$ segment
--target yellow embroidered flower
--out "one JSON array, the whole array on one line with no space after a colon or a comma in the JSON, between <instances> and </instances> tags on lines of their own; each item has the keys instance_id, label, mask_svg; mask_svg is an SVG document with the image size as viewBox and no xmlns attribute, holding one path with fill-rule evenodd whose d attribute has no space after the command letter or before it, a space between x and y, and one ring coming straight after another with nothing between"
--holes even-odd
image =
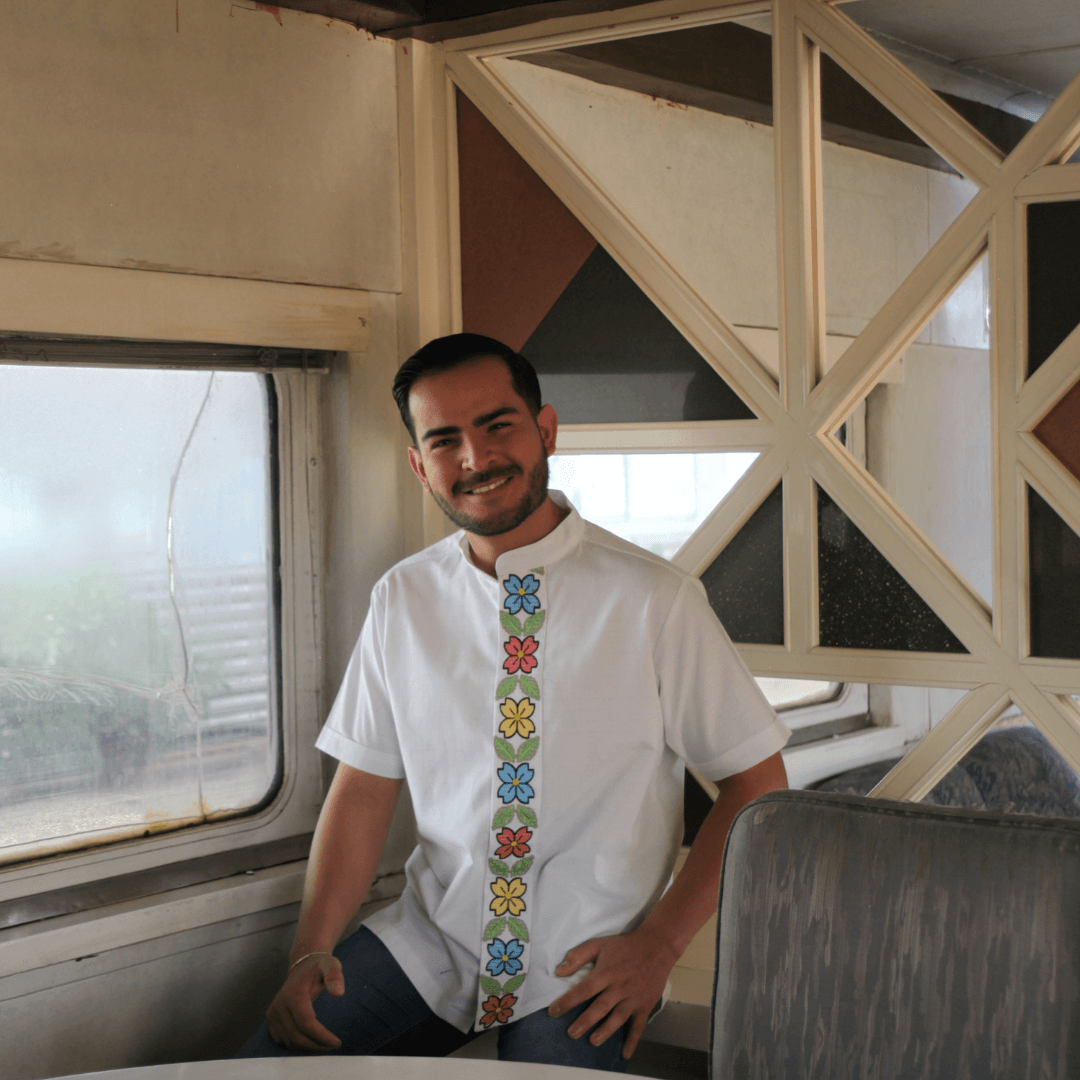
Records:
<instances>
[{"instance_id":1,"label":"yellow embroidered flower","mask_svg":"<svg viewBox=\"0 0 1080 1080\"><path fill-rule=\"evenodd\" d=\"M500 705L500 711L505 719L499 724L499 729L503 736L508 739L518 734L523 738L530 738L536 727L530 719L536 709L529 697L524 697L518 701L508 698Z\"/></svg>"},{"instance_id":2,"label":"yellow embroidered flower","mask_svg":"<svg viewBox=\"0 0 1080 1080\"><path fill-rule=\"evenodd\" d=\"M490 886L495 898L490 903L490 910L498 917L509 911L510 916L518 916L527 906L522 898L528 886L518 877L510 881L505 878L499 877Z\"/></svg>"}]
</instances>

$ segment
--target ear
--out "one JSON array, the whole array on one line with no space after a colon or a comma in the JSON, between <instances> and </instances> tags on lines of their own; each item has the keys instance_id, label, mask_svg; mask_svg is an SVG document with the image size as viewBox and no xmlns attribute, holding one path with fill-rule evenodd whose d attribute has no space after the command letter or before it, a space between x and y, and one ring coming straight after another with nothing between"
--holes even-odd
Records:
<instances>
[{"instance_id":1,"label":"ear","mask_svg":"<svg viewBox=\"0 0 1080 1080\"><path fill-rule=\"evenodd\" d=\"M555 451L558 426L558 419L557 414L553 406L549 404L544 404L536 416L536 423L541 435L546 454L550 457Z\"/></svg>"},{"instance_id":2,"label":"ear","mask_svg":"<svg viewBox=\"0 0 1080 1080\"><path fill-rule=\"evenodd\" d=\"M412 469L426 491L430 494L430 489L421 455L419 449L415 446L410 445L408 449L409 462Z\"/></svg>"}]
</instances>

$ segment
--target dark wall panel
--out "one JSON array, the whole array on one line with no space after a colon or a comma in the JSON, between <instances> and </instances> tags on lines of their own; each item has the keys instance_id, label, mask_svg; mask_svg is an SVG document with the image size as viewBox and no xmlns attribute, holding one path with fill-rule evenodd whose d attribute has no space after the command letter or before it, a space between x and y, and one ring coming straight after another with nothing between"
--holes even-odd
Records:
<instances>
[{"instance_id":1,"label":"dark wall panel","mask_svg":"<svg viewBox=\"0 0 1080 1080\"><path fill-rule=\"evenodd\" d=\"M1048 413L1035 429L1034 434L1058 459L1075 476L1080 480L1080 382L1077 382Z\"/></svg>"},{"instance_id":2,"label":"dark wall panel","mask_svg":"<svg viewBox=\"0 0 1080 1080\"><path fill-rule=\"evenodd\" d=\"M818 486L819 594L820 644L832 647L958 653L968 652L945 624L844 513L823 489Z\"/></svg>"},{"instance_id":3,"label":"dark wall panel","mask_svg":"<svg viewBox=\"0 0 1080 1080\"><path fill-rule=\"evenodd\" d=\"M738 643L784 644L784 598L782 486L778 484L733 539L701 575L710 603L732 640Z\"/></svg>"},{"instance_id":4,"label":"dark wall panel","mask_svg":"<svg viewBox=\"0 0 1080 1080\"><path fill-rule=\"evenodd\" d=\"M1037 657L1080 659L1080 539L1038 493L1028 487L1031 653Z\"/></svg>"},{"instance_id":5,"label":"dark wall panel","mask_svg":"<svg viewBox=\"0 0 1080 1080\"><path fill-rule=\"evenodd\" d=\"M1080 200L1029 204L1027 211L1028 283L1028 375L1033 374L1080 322Z\"/></svg>"},{"instance_id":6,"label":"dark wall panel","mask_svg":"<svg viewBox=\"0 0 1080 1080\"><path fill-rule=\"evenodd\" d=\"M490 335L519 351L594 249L596 241L470 100L457 92L462 305L464 331Z\"/></svg>"},{"instance_id":7,"label":"dark wall panel","mask_svg":"<svg viewBox=\"0 0 1080 1080\"><path fill-rule=\"evenodd\" d=\"M753 419L754 414L739 398L604 249L598 245L521 350L538 370L544 401L553 404L563 423L667 422L689 420Z\"/></svg>"}]
</instances>

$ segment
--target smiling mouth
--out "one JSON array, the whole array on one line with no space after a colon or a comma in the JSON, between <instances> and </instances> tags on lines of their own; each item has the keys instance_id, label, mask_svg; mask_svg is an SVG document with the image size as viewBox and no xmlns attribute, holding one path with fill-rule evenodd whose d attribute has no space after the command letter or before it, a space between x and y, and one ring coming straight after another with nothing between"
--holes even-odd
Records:
<instances>
[{"instance_id":1,"label":"smiling mouth","mask_svg":"<svg viewBox=\"0 0 1080 1080\"><path fill-rule=\"evenodd\" d=\"M511 476L503 476L489 483L465 490L464 494L469 495L483 494L493 490L503 485L511 479Z\"/></svg>"}]
</instances>

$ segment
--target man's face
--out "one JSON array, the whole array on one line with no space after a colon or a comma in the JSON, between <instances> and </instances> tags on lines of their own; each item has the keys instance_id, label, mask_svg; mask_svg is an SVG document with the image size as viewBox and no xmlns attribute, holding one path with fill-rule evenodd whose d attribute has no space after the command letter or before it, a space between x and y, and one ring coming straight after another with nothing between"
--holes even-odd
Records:
<instances>
[{"instance_id":1,"label":"man's face","mask_svg":"<svg viewBox=\"0 0 1080 1080\"><path fill-rule=\"evenodd\" d=\"M514 389L508 367L499 358L484 358L415 381L408 400L418 445L409 449L410 464L435 501L454 523L475 535L492 536L515 529L545 501L548 481L547 455L554 451L557 419L551 406L544 406L535 419Z\"/></svg>"}]
</instances>

